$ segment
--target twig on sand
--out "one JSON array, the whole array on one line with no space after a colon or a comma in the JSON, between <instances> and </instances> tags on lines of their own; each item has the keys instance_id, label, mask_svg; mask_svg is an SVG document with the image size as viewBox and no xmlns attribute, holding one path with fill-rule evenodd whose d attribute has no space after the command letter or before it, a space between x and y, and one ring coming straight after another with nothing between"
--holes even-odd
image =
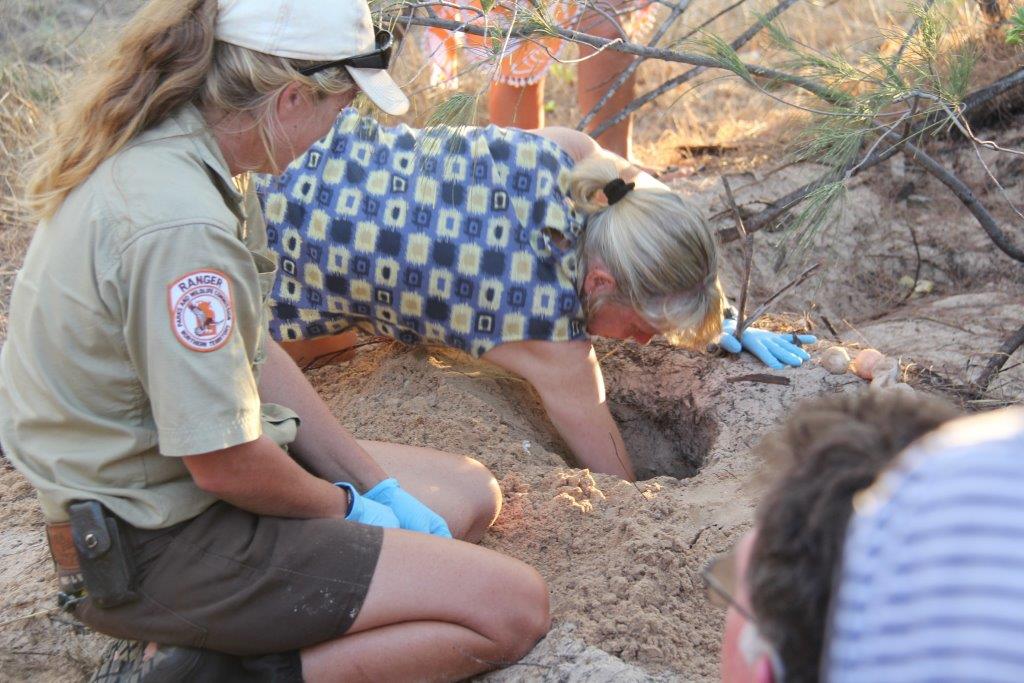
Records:
<instances>
[{"instance_id":1,"label":"twig on sand","mask_svg":"<svg viewBox=\"0 0 1024 683\"><path fill-rule=\"evenodd\" d=\"M603 364L605 360L606 360L622 348L623 345L621 341L613 345L612 349L599 359L599 364Z\"/></svg>"},{"instance_id":2,"label":"twig on sand","mask_svg":"<svg viewBox=\"0 0 1024 683\"><path fill-rule=\"evenodd\" d=\"M885 126L880 138L894 142L887 150L870 152L864 159L847 172L845 180L876 165L901 152L947 187L965 206L999 249L1015 260L1024 262L1024 251L1012 243L993 217L963 181L918 147L910 142L922 130L937 122L930 116L917 130L901 135ZM830 181L824 177L815 180L778 199L762 211L746 220L747 233L753 233L774 223L818 188ZM967 96L959 110L961 116L971 109L1013 88L1024 85L1024 67L998 81ZM717 231L721 243L732 241L739 237L738 231L731 227ZM916 99L911 111L917 111Z\"/></svg>"},{"instance_id":3,"label":"twig on sand","mask_svg":"<svg viewBox=\"0 0 1024 683\"><path fill-rule=\"evenodd\" d=\"M745 317L747 299L752 267L753 247L753 235L747 233L741 213L737 205L727 177L722 175L721 180L725 190L727 201L736 221L737 231L743 240L744 266L740 295L738 304L736 338L739 339L748 322Z\"/></svg>"},{"instance_id":4,"label":"twig on sand","mask_svg":"<svg viewBox=\"0 0 1024 683\"><path fill-rule=\"evenodd\" d=\"M761 373L755 373L753 374L742 375L726 378L729 383L745 382L750 382L788 386L791 385L790 378Z\"/></svg>"},{"instance_id":5,"label":"twig on sand","mask_svg":"<svg viewBox=\"0 0 1024 683\"><path fill-rule=\"evenodd\" d=\"M827 316L821 313L820 318L832 336L836 341L841 341L841 337Z\"/></svg>"},{"instance_id":6,"label":"twig on sand","mask_svg":"<svg viewBox=\"0 0 1024 683\"><path fill-rule=\"evenodd\" d=\"M825 177L820 177L798 188L771 203L763 210L748 218L745 225L747 232L752 233L772 225L788 211L796 206L815 190L828 183L829 179ZM890 146L889 150L876 154L863 161L854 175L874 166L895 154L897 150ZM722 228L716 233L721 243L728 243L739 238L738 231L734 228Z\"/></svg>"},{"instance_id":7,"label":"twig on sand","mask_svg":"<svg viewBox=\"0 0 1024 683\"><path fill-rule=\"evenodd\" d=\"M917 288L919 281L922 263L921 253L918 239L914 227L908 223L908 226L912 240L916 255L916 263L913 283L901 301L901 303L905 303L913 295Z\"/></svg>"},{"instance_id":8,"label":"twig on sand","mask_svg":"<svg viewBox=\"0 0 1024 683\"><path fill-rule=\"evenodd\" d=\"M6 620L0 623L0 628L2 628L15 623L41 616L48 615L57 611L61 608L57 607L52 607L46 609Z\"/></svg>"},{"instance_id":9,"label":"twig on sand","mask_svg":"<svg viewBox=\"0 0 1024 683\"><path fill-rule=\"evenodd\" d=\"M894 132L888 131L882 135L895 141L894 145L883 152L872 154L859 165L856 172L861 172L883 161L901 150L915 163L946 186L975 218L997 248L1010 257L1024 263L1024 250L1013 244L991 214L981 203L970 188L959 178L922 150ZM829 181L825 178L820 178L793 191L753 217L746 224L747 233L752 233L771 224L817 189ZM738 239L738 230L727 228L718 231L719 240L723 243Z\"/></svg>"},{"instance_id":10,"label":"twig on sand","mask_svg":"<svg viewBox=\"0 0 1024 683\"><path fill-rule=\"evenodd\" d=\"M1012 354L1024 344L1024 326L1022 326L1003 343L997 352L992 355L981 374L973 383L973 392L978 399L986 392L991 382L999 373Z\"/></svg>"},{"instance_id":11,"label":"twig on sand","mask_svg":"<svg viewBox=\"0 0 1024 683\"><path fill-rule=\"evenodd\" d=\"M751 323L755 321L765 313L773 302L790 289L801 284L822 266L820 262L818 262L806 269L799 275L774 293L763 303L745 320L738 322L738 329L746 328Z\"/></svg>"}]
</instances>

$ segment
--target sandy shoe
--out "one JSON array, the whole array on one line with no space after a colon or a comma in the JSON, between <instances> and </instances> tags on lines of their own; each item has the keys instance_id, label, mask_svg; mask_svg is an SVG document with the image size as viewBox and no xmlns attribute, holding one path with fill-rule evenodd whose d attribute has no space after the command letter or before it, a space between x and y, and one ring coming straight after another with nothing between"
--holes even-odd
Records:
<instances>
[{"instance_id":1,"label":"sandy shoe","mask_svg":"<svg viewBox=\"0 0 1024 683\"><path fill-rule=\"evenodd\" d=\"M239 665L238 659L226 654L194 648L175 646L160 646L150 658L145 658L146 643L137 641L117 640L108 647L103 656L100 666L91 678L89 683L177 683L185 681L192 683L215 683L246 680L246 676Z\"/></svg>"}]
</instances>

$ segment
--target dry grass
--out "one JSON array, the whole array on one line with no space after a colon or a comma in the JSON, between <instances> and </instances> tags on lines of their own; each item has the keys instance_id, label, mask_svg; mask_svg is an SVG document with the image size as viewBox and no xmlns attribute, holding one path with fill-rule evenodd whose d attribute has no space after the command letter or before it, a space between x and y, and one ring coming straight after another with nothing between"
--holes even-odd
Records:
<instances>
[{"instance_id":1,"label":"dry grass","mask_svg":"<svg viewBox=\"0 0 1024 683\"><path fill-rule=\"evenodd\" d=\"M5 0L0 7L0 152L0 343L5 338L7 304L13 280L33 229L17 200L27 170L31 168L32 148L41 138L47 116L73 71L96 48L111 37L119 24L142 0ZM740 153L729 160L733 167L757 165L776 157L801 123L802 116L744 86L736 77L710 73L676 91L663 96L639 114L635 123L638 157L651 166L662 167L680 162L680 146L726 144L740 147ZM863 53L896 49L878 37L881 31L912 23L903 0L845 0L830 3L801 2L784 15L784 25L796 39L822 50L851 47ZM413 93L413 123L420 123L447 94L426 88L427 77L420 58L410 44L396 72L399 79ZM547 99L558 104L547 120L551 124L573 125L581 116L576 107L575 68L557 64L547 80ZM729 39L741 31L773 4L776 0L750 0L741 11L733 11L712 24L709 29ZM695 3L666 37L666 42L690 30L726 6L726 0ZM639 69L639 91L644 92L688 67L648 62ZM978 77L983 81L997 75L1007 53L996 40L980 41L986 47ZM966 39L977 39L982 32L973 2L963 2L960 20ZM774 59L768 40L762 34L742 52L743 59L756 62ZM464 88L483 90L487 80L477 73L464 79ZM484 122L485 112L482 107L477 120Z\"/></svg>"},{"instance_id":2,"label":"dry grass","mask_svg":"<svg viewBox=\"0 0 1024 683\"><path fill-rule=\"evenodd\" d=\"M103 41L107 39L131 7L142 4L136 0L79 1L49 0L5 0L0 7L0 154L0 343L6 338L8 304L11 288L33 230L33 224L19 202L24 181L31 168L34 146L42 139L48 116L74 69Z\"/></svg>"},{"instance_id":3,"label":"dry grass","mask_svg":"<svg viewBox=\"0 0 1024 683\"><path fill-rule=\"evenodd\" d=\"M16 198L22 169L27 166L27 141L35 138L38 119L33 104L22 97L9 85L13 79L6 71L0 74L0 130L4 131L0 139L0 342L6 337L7 304L14 278L21 261L30 233L26 217L18 205Z\"/></svg>"}]
</instances>

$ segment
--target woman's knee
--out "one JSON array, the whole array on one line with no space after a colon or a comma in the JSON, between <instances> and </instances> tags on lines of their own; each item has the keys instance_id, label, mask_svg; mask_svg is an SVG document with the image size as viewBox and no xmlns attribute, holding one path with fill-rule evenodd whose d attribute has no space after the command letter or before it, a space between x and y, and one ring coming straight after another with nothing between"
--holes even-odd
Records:
<instances>
[{"instance_id":1,"label":"woman's knee","mask_svg":"<svg viewBox=\"0 0 1024 683\"><path fill-rule=\"evenodd\" d=\"M505 606L493 616L499 621L493 637L504 662L514 662L527 655L547 633L551 625L549 592L546 583L537 571L528 565L519 562L520 567L516 570L514 581L507 577L502 580L502 586L495 586L505 597Z\"/></svg>"},{"instance_id":2,"label":"woman's knee","mask_svg":"<svg viewBox=\"0 0 1024 683\"><path fill-rule=\"evenodd\" d=\"M462 488L470 509L469 524L460 536L464 540L475 543L481 540L489 527L493 524L500 512L502 503L502 493L498 482L488 468L478 461L471 459L467 459L469 464L465 470L465 482Z\"/></svg>"}]
</instances>

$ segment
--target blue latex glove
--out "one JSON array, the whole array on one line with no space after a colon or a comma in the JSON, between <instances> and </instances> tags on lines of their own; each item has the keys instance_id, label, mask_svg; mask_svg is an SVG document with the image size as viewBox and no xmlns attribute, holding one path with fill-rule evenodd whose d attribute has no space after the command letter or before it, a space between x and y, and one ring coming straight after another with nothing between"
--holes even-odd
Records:
<instances>
[{"instance_id":1,"label":"blue latex glove","mask_svg":"<svg viewBox=\"0 0 1024 683\"><path fill-rule=\"evenodd\" d=\"M382 481L365 494L365 498L385 505L393 511L403 529L426 533L445 538L453 538L444 519L410 494L402 489L396 479L390 478Z\"/></svg>"},{"instance_id":2,"label":"blue latex glove","mask_svg":"<svg viewBox=\"0 0 1024 683\"><path fill-rule=\"evenodd\" d=\"M400 528L400 523L394 512L386 505L369 499L365 496L360 495L352 484L345 482L336 482L335 485L346 490L350 498L349 511L345 518L350 521L387 528Z\"/></svg>"},{"instance_id":3,"label":"blue latex glove","mask_svg":"<svg viewBox=\"0 0 1024 683\"><path fill-rule=\"evenodd\" d=\"M737 324L736 319L725 319L723 323L723 333L719 341L719 346L728 352L738 354L744 349L751 353L772 369L781 369L786 365L797 367L810 358L809 354L791 341L794 335L790 334L781 334L759 329L746 328L743 332L741 341L734 336ZM814 335L795 335L801 344L812 344L818 340Z\"/></svg>"}]
</instances>

